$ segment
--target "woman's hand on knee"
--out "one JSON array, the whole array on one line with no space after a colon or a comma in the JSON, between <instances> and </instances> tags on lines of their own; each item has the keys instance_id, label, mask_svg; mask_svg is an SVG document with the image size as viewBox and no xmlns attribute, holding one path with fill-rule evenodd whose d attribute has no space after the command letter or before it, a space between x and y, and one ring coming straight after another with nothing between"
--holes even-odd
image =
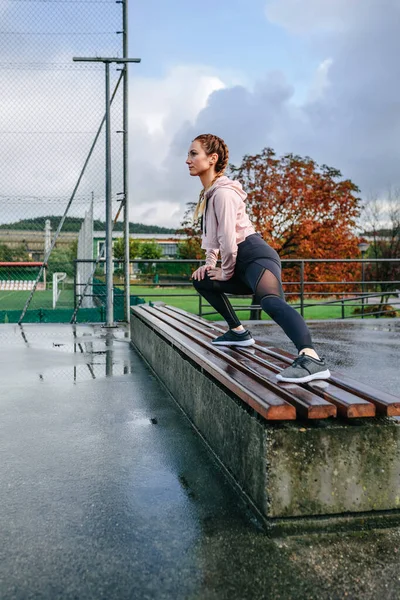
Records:
<instances>
[{"instance_id":1,"label":"woman's hand on knee","mask_svg":"<svg viewBox=\"0 0 400 600\"><path fill-rule=\"evenodd\" d=\"M221 268L212 268L214 269L210 269L209 276L211 280L221 281L225 281L226 279L223 277L222 270Z\"/></svg>"},{"instance_id":2,"label":"woman's hand on knee","mask_svg":"<svg viewBox=\"0 0 400 600\"><path fill-rule=\"evenodd\" d=\"M212 267L209 265L203 265L193 272L191 278L199 281L204 279L205 275Z\"/></svg>"}]
</instances>

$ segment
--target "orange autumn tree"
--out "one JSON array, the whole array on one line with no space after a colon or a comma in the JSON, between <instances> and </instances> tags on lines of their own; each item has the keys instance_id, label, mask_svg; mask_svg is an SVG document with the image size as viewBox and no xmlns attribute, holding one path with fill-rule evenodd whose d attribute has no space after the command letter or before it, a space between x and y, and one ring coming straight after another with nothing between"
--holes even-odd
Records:
<instances>
[{"instance_id":1,"label":"orange autumn tree","mask_svg":"<svg viewBox=\"0 0 400 600\"><path fill-rule=\"evenodd\" d=\"M248 194L248 212L256 229L270 245L276 249L282 258L358 258L358 238L354 231L360 211L359 189L352 181L342 178L340 171L324 165L319 166L312 158L288 154L278 158L272 148L266 148L254 156L246 155L238 167L230 165L231 176L241 181L245 190ZM359 278L358 269L355 264L335 264L316 263L306 265L306 281L353 281ZM299 267L285 268L284 279L288 281L299 281ZM325 286L323 291L332 292L336 290L338 286ZM308 286L306 291L316 291L321 286ZM298 291L292 287L289 291Z\"/></svg>"}]
</instances>

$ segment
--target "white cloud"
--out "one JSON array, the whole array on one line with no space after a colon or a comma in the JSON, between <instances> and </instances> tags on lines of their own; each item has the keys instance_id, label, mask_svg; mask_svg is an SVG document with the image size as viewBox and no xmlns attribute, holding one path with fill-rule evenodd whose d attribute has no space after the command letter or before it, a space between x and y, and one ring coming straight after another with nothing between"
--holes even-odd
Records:
<instances>
[{"instance_id":1,"label":"white cloud","mask_svg":"<svg viewBox=\"0 0 400 600\"><path fill-rule=\"evenodd\" d=\"M303 94L304 102L296 104L294 89L282 74L267 74L252 90L242 86L230 87L213 93L207 106L199 114L194 124L184 127L176 136L177 141L199 130L214 131L226 139L230 146L233 161L238 162L245 153L256 153L266 146L271 146L279 153L291 152L311 156L318 162L328 164L339 169L359 186L364 194L372 190L379 192L391 185L400 186L400 173L398 166L400 159L400 114L398 108L400 100L400 40L397 23L400 19L400 5L397 0L364 0L362 6L359 1L332 2L280 0L279 5L287 17L286 26L294 26L296 21L304 30L315 9L315 35L307 36L308 48L318 56L321 52L330 57L321 62L309 84L308 93ZM343 21L347 24L344 29L332 27L328 35L323 35L326 24L332 18L334 23ZM300 5L307 16L301 15Z\"/></svg>"},{"instance_id":2,"label":"white cloud","mask_svg":"<svg viewBox=\"0 0 400 600\"><path fill-rule=\"evenodd\" d=\"M13 195L32 195L36 196L67 195L71 193L104 113L104 77L102 72L85 72L83 77L81 72L70 71L22 70L10 71L2 71L3 90L0 99L0 159L2 167L2 193ZM99 164L101 142L94 155L94 162ZM102 187L94 185L94 191L100 193ZM63 57L57 57L58 62L64 62Z\"/></svg>"},{"instance_id":3,"label":"white cloud","mask_svg":"<svg viewBox=\"0 0 400 600\"><path fill-rule=\"evenodd\" d=\"M162 80L136 77L132 78L132 83L130 93L130 126L132 133L132 150L133 156L141 159L146 158L154 162L160 166L162 159L167 157L171 135L185 121L193 121L201 110L205 107L210 94L216 90L222 89L226 86L221 79L209 69L196 66L179 66L170 70Z\"/></svg>"},{"instance_id":4,"label":"white cloud","mask_svg":"<svg viewBox=\"0 0 400 600\"><path fill-rule=\"evenodd\" d=\"M329 58L323 61L319 64L309 87L308 94L308 102L313 102L318 100L322 98L326 93L330 85L329 75L329 71L333 63L333 59Z\"/></svg>"},{"instance_id":5,"label":"white cloud","mask_svg":"<svg viewBox=\"0 0 400 600\"><path fill-rule=\"evenodd\" d=\"M0 101L0 162L2 166L2 184L0 192L3 196L62 196L67 199L72 192L104 113L104 72L21 70L16 73L6 70L1 73L4 86ZM211 94L226 85L213 69L195 65L175 67L161 79L131 76L130 103L130 158L131 218L148 224L155 223L171 226L179 225L186 201L197 195L197 189L188 176L184 158L171 144L177 131L186 123L192 123L206 105ZM77 194L104 196L104 131L99 140ZM113 170L112 177L114 194L122 190L121 136L114 132L121 127L120 101L116 100L112 118L113 152ZM52 60L59 63L68 63L67 57L59 55ZM23 218L19 204L15 208L14 218ZM7 205L7 220L12 220L12 206ZM42 212L53 211L46 201ZM58 201L58 214L63 208L62 203ZM39 210L36 202L32 210ZM83 211L84 206L79 206L76 210ZM104 212L97 216L104 219Z\"/></svg>"},{"instance_id":6,"label":"white cloud","mask_svg":"<svg viewBox=\"0 0 400 600\"><path fill-rule=\"evenodd\" d=\"M134 222L138 222L150 225L158 224L164 227L169 227L174 228L179 224L182 213L182 207L180 203L166 200L155 202L149 201L143 204L133 205L131 206L130 215L130 220Z\"/></svg>"},{"instance_id":7,"label":"white cloud","mask_svg":"<svg viewBox=\"0 0 400 600\"><path fill-rule=\"evenodd\" d=\"M223 89L212 94L207 105L199 114L194 123L185 123L175 138L175 145L182 145L183 140L192 139L196 133L206 131L215 133L224 139L230 148L230 162L238 162L244 154L260 150L264 145L273 145L278 140L285 136L285 131L296 111L292 101L294 89L287 81L283 74L279 72L273 72L268 74L250 89L243 86L236 86Z\"/></svg>"},{"instance_id":8,"label":"white cloud","mask_svg":"<svg viewBox=\"0 0 400 600\"><path fill-rule=\"evenodd\" d=\"M185 160L186 149L192 139L186 138L183 147L174 143L175 134L186 124L192 124L200 113L206 106L213 92L224 89L226 83L210 68L194 65L186 65L171 69L162 80L133 77L130 92L130 174L131 214L147 223L167 224L173 226L179 226L185 203L197 195L195 187L188 176Z\"/></svg>"},{"instance_id":9,"label":"white cloud","mask_svg":"<svg viewBox=\"0 0 400 600\"><path fill-rule=\"evenodd\" d=\"M107 36L69 35L69 31L86 31L81 23L89 23L91 31L103 31L105 21L111 32L120 28L120 6L105 7L88 3L61 4L54 2L35 3L27 2L1 2L0 15L5 10L2 28L5 33L0 40L0 162L1 168L0 203L0 219L9 221L39 214L62 214L75 185L104 113L104 69L72 63L73 55L88 56L99 55L99 45L106 56L118 54L121 38L113 33ZM78 196L86 195L88 200L75 202L70 213L84 215L92 190L97 198L104 197L104 143L102 135L78 190ZM114 133L114 129L121 129L121 114L116 104L113 110L113 154L114 160L113 193L121 192L121 135ZM102 210L96 216L104 219L104 202L97 204ZM39 31L60 33L60 35L41 35ZM112 82L118 76L112 67Z\"/></svg>"},{"instance_id":10,"label":"white cloud","mask_svg":"<svg viewBox=\"0 0 400 600\"><path fill-rule=\"evenodd\" d=\"M225 139L230 147L232 161L238 163L245 153L255 153L270 145L279 153L292 152L312 156L315 160L339 168L366 192L400 185L399 161L400 115L398 108L400 95L400 40L397 23L400 19L399 0L269 0L266 9L268 19L298 35L298 43L305 43L319 64L310 82L300 82L308 88L301 103L295 88L284 72L262 73L257 82L241 81L236 74L202 65L183 65L174 67L162 77L141 77L139 69L132 70L130 81L130 137L129 174L132 218L147 223L172 226L178 225L187 201L196 200L200 187L197 178L189 178L185 162L187 147L196 134L212 131ZM0 131L88 131L88 134L31 135L3 134L0 141L0 160L2 167L1 194L68 195L72 190L104 110L104 73L48 72L47 71L1 71L3 81L0 102ZM100 142L79 192L104 195L104 148ZM120 137L113 133L113 193L121 191L121 168ZM70 56L51 56L54 62L69 62ZM113 117L113 131L119 126L121 114L117 112Z\"/></svg>"}]
</instances>

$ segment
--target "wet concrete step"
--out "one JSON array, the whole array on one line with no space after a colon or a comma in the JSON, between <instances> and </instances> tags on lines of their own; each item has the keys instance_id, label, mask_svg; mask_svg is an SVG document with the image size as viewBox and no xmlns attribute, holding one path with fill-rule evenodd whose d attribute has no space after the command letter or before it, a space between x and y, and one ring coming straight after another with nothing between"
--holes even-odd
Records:
<instances>
[{"instance_id":1,"label":"wet concrete step","mask_svg":"<svg viewBox=\"0 0 400 600\"><path fill-rule=\"evenodd\" d=\"M165 305L143 306L131 308L131 341L160 379L240 490L272 527L276 526L277 520L288 519L285 525L304 527L303 517L312 518L312 528L322 525L314 517L327 516L334 520L339 515L360 515L371 520L377 511L395 511L397 516L400 473L398 468L400 453L400 423L391 418L355 418L375 415L378 406L381 411L397 410L397 399L376 393L377 405L370 401L371 395L364 388L358 396L355 384L336 373L328 382L314 382L310 385L297 385L278 382L275 375L290 362L291 356L276 348L258 343L249 349L215 347L209 342L223 331L221 327Z\"/></svg>"}]
</instances>

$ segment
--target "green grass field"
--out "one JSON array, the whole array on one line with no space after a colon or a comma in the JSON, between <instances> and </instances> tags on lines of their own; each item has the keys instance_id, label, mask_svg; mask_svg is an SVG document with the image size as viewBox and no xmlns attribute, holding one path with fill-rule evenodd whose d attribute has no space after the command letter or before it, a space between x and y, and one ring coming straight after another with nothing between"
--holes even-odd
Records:
<instances>
[{"instance_id":1,"label":"green grass field","mask_svg":"<svg viewBox=\"0 0 400 600\"><path fill-rule=\"evenodd\" d=\"M194 314L199 314L199 298L192 287L168 288L148 287L133 285L130 290L131 294L144 298L147 302L161 300L170 305L175 306ZM29 295L29 291L0 291L0 311L15 310L22 310ZM305 308L304 315L306 319L333 319L341 317L341 305L333 306L313 306ZM34 295L30 307L32 309L52 309L52 293L50 289L45 291L37 291ZM74 299L72 290L62 290L56 308L73 308ZM246 307L250 304L251 298L231 298L232 303L235 308ZM211 320L222 320L218 314L208 315L204 314L212 310L205 302L203 306L203 316ZM239 311L239 315L243 320L250 319L250 311ZM345 307L345 317L353 316L354 307ZM262 318L268 321L269 317L262 312ZM179 297L168 296L179 293Z\"/></svg>"},{"instance_id":2,"label":"green grass field","mask_svg":"<svg viewBox=\"0 0 400 600\"><path fill-rule=\"evenodd\" d=\"M30 291L4 291L0 291L0 310L22 310L30 294ZM32 309L39 308L48 309L52 308L52 290L47 290L45 291L36 291L33 297L30 307ZM57 308L70 308L74 306L74 295L72 290L62 290L57 303Z\"/></svg>"},{"instance_id":3,"label":"green grass field","mask_svg":"<svg viewBox=\"0 0 400 600\"><path fill-rule=\"evenodd\" d=\"M132 285L130 289L130 293L143 298L147 301L162 301L170 305L178 307L191 313L198 314L199 308L199 299L197 295L193 295L194 291L192 287L170 288L147 287L136 285ZM305 319L330 319L341 318L342 313L340 305L333 306L330 305L326 306L312 306L305 308L304 315ZM231 302L235 308L248 306L252 298L231 298ZM223 319L219 315L215 314L208 316L204 314L212 310L208 305L203 305L203 314L209 320L219 320ZM241 319L245 320L250 318L250 311L240 311L239 315ZM354 307L345 307L345 316L349 317L353 316ZM262 312L262 319L269 320L269 316ZM182 297L168 297L169 294L180 294ZM307 304L313 304L309 300Z\"/></svg>"}]
</instances>

